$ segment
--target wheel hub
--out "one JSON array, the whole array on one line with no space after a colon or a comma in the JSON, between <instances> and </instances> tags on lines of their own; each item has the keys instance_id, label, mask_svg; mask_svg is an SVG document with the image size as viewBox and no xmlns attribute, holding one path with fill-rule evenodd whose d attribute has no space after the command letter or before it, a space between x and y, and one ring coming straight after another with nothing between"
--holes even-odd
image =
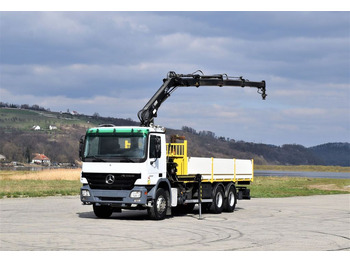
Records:
<instances>
[{"instance_id":1,"label":"wheel hub","mask_svg":"<svg viewBox=\"0 0 350 262\"><path fill-rule=\"evenodd\" d=\"M230 192L228 198L229 202L228 200L230 206L233 206L234 204L235 199L234 194L233 192Z\"/></svg>"},{"instance_id":2,"label":"wheel hub","mask_svg":"<svg viewBox=\"0 0 350 262\"><path fill-rule=\"evenodd\" d=\"M221 193L218 193L216 197L216 203L217 207L221 207L223 203L223 197Z\"/></svg>"},{"instance_id":3,"label":"wheel hub","mask_svg":"<svg viewBox=\"0 0 350 262\"><path fill-rule=\"evenodd\" d=\"M162 197L159 197L157 200L156 204L157 206L158 213L163 213L165 211L166 207L166 199Z\"/></svg>"}]
</instances>

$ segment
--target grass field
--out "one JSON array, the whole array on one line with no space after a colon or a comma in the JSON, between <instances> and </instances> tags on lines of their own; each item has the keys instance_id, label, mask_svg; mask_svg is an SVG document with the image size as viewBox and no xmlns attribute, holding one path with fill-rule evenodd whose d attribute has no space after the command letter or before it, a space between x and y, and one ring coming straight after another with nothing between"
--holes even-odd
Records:
<instances>
[{"instance_id":1,"label":"grass field","mask_svg":"<svg viewBox=\"0 0 350 262\"><path fill-rule=\"evenodd\" d=\"M286 171L294 171L315 172L350 172L350 167L334 166L330 166L310 165L295 165L291 166L281 165L256 165L253 167L257 170L265 170Z\"/></svg>"},{"instance_id":2,"label":"grass field","mask_svg":"<svg viewBox=\"0 0 350 262\"><path fill-rule=\"evenodd\" d=\"M0 170L0 198L25 197L37 197L63 195L79 195L81 185L80 180L80 169L48 169L41 171L8 171ZM254 181L250 187L252 198L261 198L266 197L270 198L277 197L304 196L313 195L336 194L350 194L350 179L335 179L292 177L255 177Z\"/></svg>"},{"instance_id":3,"label":"grass field","mask_svg":"<svg viewBox=\"0 0 350 262\"><path fill-rule=\"evenodd\" d=\"M61 195L79 195L81 185L80 180L80 169L47 169L42 171L8 171L0 170L0 198L9 197L35 197Z\"/></svg>"},{"instance_id":4,"label":"grass field","mask_svg":"<svg viewBox=\"0 0 350 262\"><path fill-rule=\"evenodd\" d=\"M250 187L252 197L259 198L285 197L298 196L321 195L336 194L350 194L350 179L339 179L317 178L291 177L255 177L254 181Z\"/></svg>"}]
</instances>

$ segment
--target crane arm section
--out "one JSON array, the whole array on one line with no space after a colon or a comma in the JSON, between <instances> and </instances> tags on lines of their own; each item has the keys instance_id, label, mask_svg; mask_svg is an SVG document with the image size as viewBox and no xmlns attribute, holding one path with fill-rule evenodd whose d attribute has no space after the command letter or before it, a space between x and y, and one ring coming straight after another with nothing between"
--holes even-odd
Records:
<instances>
[{"instance_id":1,"label":"crane arm section","mask_svg":"<svg viewBox=\"0 0 350 262\"><path fill-rule=\"evenodd\" d=\"M241 77L235 78L230 77L225 74L209 75L198 74L197 72L203 73L200 70L192 74L177 74L171 70L167 76L167 78L163 79L163 84L142 109L138 113L138 117L141 123L141 126L149 126L154 123L154 119L157 115L158 110L161 105L171 94L178 87L188 87L193 86L197 87L202 86L219 86L217 87L227 86L252 87L257 88L259 95L260 93L264 101L266 97L266 86L265 81L257 82L250 81L245 79Z\"/></svg>"}]
</instances>

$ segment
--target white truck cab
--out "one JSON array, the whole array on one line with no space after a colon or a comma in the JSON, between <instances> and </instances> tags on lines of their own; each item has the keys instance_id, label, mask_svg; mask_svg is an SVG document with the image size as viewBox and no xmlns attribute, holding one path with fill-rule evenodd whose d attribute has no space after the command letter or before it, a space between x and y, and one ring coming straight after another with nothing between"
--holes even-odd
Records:
<instances>
[{"instance_id":1,"label":"white truck cab","mask_svg":"<svg viewBox=\"0 0 350 262\"><path fill-rule=\"evenodd\" d=\"M160 127L129 127L104 126L87 129L85 139L81 140L81 146L80 155L83 162L81 176L81 182L83 185L81 189L81 201L85 204L93 204L95 209L102 209L108 206L108 210L116 212L123 208L144 208L151 206L156 193L156 189L162 187L169 193L171 187L166 177L166 152L165 129ZM169 194L167 201L171 201Z\"/></svg>"}]
</instances>

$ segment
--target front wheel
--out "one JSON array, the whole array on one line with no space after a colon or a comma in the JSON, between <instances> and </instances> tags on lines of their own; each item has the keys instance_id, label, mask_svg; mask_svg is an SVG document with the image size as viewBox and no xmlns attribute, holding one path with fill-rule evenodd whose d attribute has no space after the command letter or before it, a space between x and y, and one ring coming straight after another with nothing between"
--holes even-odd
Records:
<instances>
[{"instance_id":1,"label":"front wheel","mask_svg":"<svg viewBox=\"0 0 350 262\"><path fill-rule=\"evenodd\" d=\"M169 205L165 190L161 188L159 188L156 193L156 196L154 200L153 206L148 208L148 215L153 219L157 220L161 220L165 218L166 216L166 212L168 208L168 204Z\"/></svg>"}]
</instances>

